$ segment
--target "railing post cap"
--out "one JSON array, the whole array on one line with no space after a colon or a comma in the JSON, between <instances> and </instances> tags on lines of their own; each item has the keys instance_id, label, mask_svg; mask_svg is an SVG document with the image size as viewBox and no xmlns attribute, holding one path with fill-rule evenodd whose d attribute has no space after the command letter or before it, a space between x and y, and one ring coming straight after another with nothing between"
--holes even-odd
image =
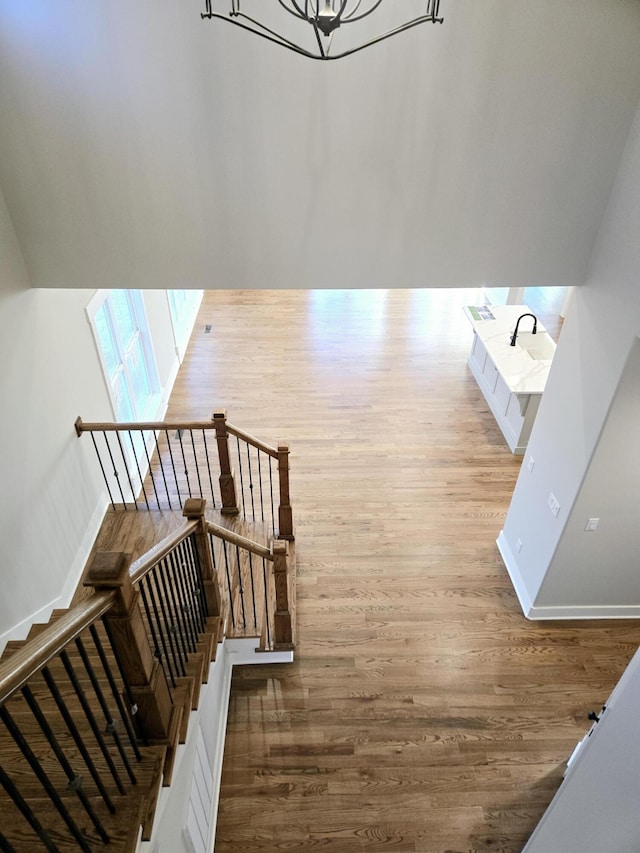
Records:
<instances>
[{"instance_id":1,"label":"railing post cap","mask_svg":"<svg viewBox=\"0 0 640 853\"><path fill-rule=\"evenodd\" d=\"M288 453L290 452L289 447L289 445L284 443L278 443L277 448L279 453Z\"/></svg>"},{"instance_id":2,"label":"railing post cap","mask_svg":"<svg viewBox=\"0 0 640 853\"><path fill-rule=\"evenodd\" d=\"M288 541L279 539L277 540L273 540L271 544L271 548L273 556L280 555L288 555L289 545Z\"/></svg>"},{"instance_id":3,"label":"railing post cap","mask_svg":"<svg viewBox=\"0 0 640 853\"><path fill-rule=\"evenodd\" d=\"M213 412L213 419L225 419L226 417L226 409L219 409L219 410Z\"/></svg>"},{"instance_id":4,"label":"railing post cap","mask_svg":"<svg viewBox=\"0 0 640 853\"><path fill-rule=\"evenodd\" d=\"M92 559L84 586L99 588L118 588L123 586L128 578L131 555L123 552L107 551L98 551Z\"/></svg>"},{"instance_id":5,"label":"railing post cap","mask_svg":"<svg viewBox=\"0 0 640 853\"><path fill-rule=\"evenodd\" d=\"M189 498L185 500L182 515L189 520L203 518L205 514L206 503L206 499L202 498Z\"/></svg>"}]
</instances>

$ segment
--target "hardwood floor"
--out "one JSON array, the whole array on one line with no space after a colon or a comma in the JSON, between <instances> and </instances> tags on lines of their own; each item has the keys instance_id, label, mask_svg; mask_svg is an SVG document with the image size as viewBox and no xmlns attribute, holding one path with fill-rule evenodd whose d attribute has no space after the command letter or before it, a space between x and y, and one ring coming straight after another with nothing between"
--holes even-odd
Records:
<instances>
[{"instance_id":1,"label":"hardwood floor","mask_svg":"<svg viewBox=\"0 0 640 853\"><path fill-rule=\"evenodd\" d=\"M565 761L588 728L587 712L602 705L640 641L640 624L634 622L532 623L525 620L495 545L521 463L511 455L467 367L471 331L460 306L478 302L477 291L207 292L172 398L169 417L207 418L215 408L226 407L231 422L269 442L290 442L298 575L296 660L292 665L237 669L233 682L216 843L216 852L297 850L358 851L502 851L519 852L560 782Z\"/></svg>"}]
</instances>

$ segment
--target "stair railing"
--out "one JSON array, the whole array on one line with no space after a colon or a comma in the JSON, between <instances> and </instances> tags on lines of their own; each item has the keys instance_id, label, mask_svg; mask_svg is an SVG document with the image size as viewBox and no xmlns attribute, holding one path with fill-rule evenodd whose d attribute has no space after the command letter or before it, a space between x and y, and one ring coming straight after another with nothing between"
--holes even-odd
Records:
<instances>
[{"instance_id":1,"label":"stair railing","mask_svg":"<svg viewBox=\"0 0 640 853\"><path fill-rule=\"evenodd\" d=\"M231 636L260 636L262 649L293 649L293 587L287 540L273 540L269 548L205 520L206 500L194 497L184 502L185 525L131 565L127 555L120 552L97 552L90 565L85 583L94 593L46 626L34 626L30 640L13 645L0 663L0 763L0 786L6 794L1 803L0 851L16 850L12 829L18 821L21 846L30 833L50 852L73 845L88 853L111 838L117 797L128 796L136 782L144 744L167 746L163 775L169 779L184 715L197 704L199 685L205 681L225 621ZM50 802L55 816L48 826L42 797ZM29 802L35 786L40 792L37 808ZM150 836L150 823L144 818L143 839ZM88 772L91 779L86 785L82 777ZM255 616L248 617L248 601Z\"/></svg>"},{"instance_id":2,"label":"stair railing","mask_svg":"<svg viewBox=\"0 0 640 853\"><path fill-rule=\"evenodd\" d=\"M289 448L285 443L272 447L229 423L223 410L214 413L211 421L108 423L86 423L79 416L74 424L77 437L89 432L113 509L177 509L189 498L204 498L224 515L239 515L246 520L263 527L279 539L293 540L293 523L289 484Z\"/></svg>"}]
</instances>

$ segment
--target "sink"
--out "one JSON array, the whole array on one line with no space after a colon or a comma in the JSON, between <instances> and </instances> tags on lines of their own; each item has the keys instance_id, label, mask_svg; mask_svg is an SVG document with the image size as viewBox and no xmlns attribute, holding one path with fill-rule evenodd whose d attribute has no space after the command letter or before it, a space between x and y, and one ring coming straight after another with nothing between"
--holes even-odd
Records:
<instances>
[{"instance_id":1,"label":"sink","mask_svg":"<svg viewBox=\"0 0 640 853\"><path fill-rule=\"evenodd\" d=\"M553 359L555 353L556 345L552 338L545 332L534 334L530 332L519 332L516 342L516 346L525 351L532 359L542 361L549 361Z\"/></svg>"}]
</instances>

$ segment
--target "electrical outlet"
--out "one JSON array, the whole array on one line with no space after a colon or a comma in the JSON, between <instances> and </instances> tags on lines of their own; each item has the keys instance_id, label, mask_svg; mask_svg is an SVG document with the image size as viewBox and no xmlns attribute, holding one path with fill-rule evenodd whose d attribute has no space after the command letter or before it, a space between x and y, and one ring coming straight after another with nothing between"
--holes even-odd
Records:
<instances>
[{"instance_id":1,"label":"electrical outlet","mask_svg":"<svg viewBox=\"0 0 640 853\"><path fill-rule=\"evenodd\" d=\"M535 464L535 459L531 456L530 455L527 465L529 472L532 472L534 468Z\"/></svg>"},{"instance_id":2,"label":"electrical outlet","mask_svg":"<svg viewBox=\"0 0 640 853\"><path fill-rule=\"evenodd\" d=\"M585 531L595 531L598 525L600 518L589 518L585 526Z\"/></svg>"},{"instance_id":3,"label":"electrical outlet","mask_svg":"<svg viewBox=\"0 0 640 853\"><path fill-rule=\"evenodd\" d=\"M550 493L548 500L548 505L550 509L553 516L556 517L559 515L560 505L557 499L553 493Z\"/></svg>"}]
</instances>

